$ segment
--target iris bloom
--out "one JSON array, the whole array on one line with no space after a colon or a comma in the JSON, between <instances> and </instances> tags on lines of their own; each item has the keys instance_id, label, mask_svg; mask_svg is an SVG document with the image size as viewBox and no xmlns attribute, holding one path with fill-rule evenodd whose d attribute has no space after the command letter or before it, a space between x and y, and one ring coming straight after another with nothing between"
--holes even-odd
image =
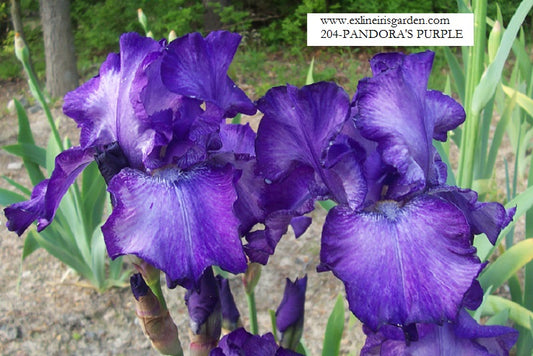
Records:
<instances>
[{"instance_id":1,"label":"iris bloom","mask_svg":"<svg viewBox=\"0 0 533 356\"><path fill-rule=\"evenodd\" d=\"M430 324L416 324L418 340L406 342L404 332L400 329L391 325L384 325L377 334L367 328L363 328L368 337L361 352L362 356L379 355L383 356L412 355L468 355L477 356L500 355L508 355L510 350L518 338L518 332L511 328L497 325L491 326L480 326L464 309L459 312L456 322L446 323L442 325Z\"/></svg>"},{"instance_id":2,"label":"iris bloom","mask_svg":"<svg viewBox=\"0 0 533 356\"><path fill-rule=\"evenodd\" d=\"M331 270L345 284L350 310L370 329L376 331L383 325L390 324L406 327L415 323L441 323L455 319L466 292L478 286L474 281L484 266L477 257L472 242L474 234L485 233L493 244L502 228L508 224L513 214L496 203L479 203L475 192L445 185L447 169L432 144L433 139L444 141L448 131L458 126L465 118L464 110L455 100L439 92L426 89L433 58L433 52L409 55L394 53L376 55L370 62L374 76L360 81L357 92L352 102L341 88L332 83L318 83L298 89L290 86L271 89L258 103L258 107L265 115L259 127L256 147L258 168L271 185L289 182L298 189L285 202L290 216L296 216L311 209L315 199L334 199L338 205L329 212L323 230L319 271ZM265 238L267 245L277 241ZM272 228L266 219L266 231Z\"/></svg>"},{"instance_id":3,"label":"iris bloom","mask_svg":"<svg viewBox=\"0 0 533 356\"><path fill-rule=\"evenodd\" d=\"M301 354L279 347L276 343L274 337L270 332L262 336L256 335L252 335L242 328L240 328L223 337L220 341L218 347L211 351L210 356L237 356L241 355L254 356L296 356Z\"/></svg>"},{"instance_id":4,"label":"iris bloom","mask_svg":"<svg viewBox=\"0 0 533 356\"><path fill-rule=\"evenodd\" d=\"M205 39L197 32L177 39L169 44L129 33L120 38L120 54L110 54L102 65L99 74L65 97L64 112L76 121L81 130L80 144L59 154L51 177L36 186L29 201L15 204L5 209L9 229L20 234L36 219L39 232L50 224L62 197L78 175L93 159L94 155L108 152L109 147L119 147L122 167L109 169L108 188L114 203L114 210L102 228L109 255L113 258L126 254L134 254L166 273L169 286L181 285L192 289L207 266L216 265L235 274L246 270L246 261L238 231L241 223L232 210L237 198L238 181L246 162L253 157L253 132L249 127L225 124L225 119L238 113L253 114L256 110L253 104L226 74L240 39L238 35L222 31L210 33Z\"/></svg>"}]
</instances>

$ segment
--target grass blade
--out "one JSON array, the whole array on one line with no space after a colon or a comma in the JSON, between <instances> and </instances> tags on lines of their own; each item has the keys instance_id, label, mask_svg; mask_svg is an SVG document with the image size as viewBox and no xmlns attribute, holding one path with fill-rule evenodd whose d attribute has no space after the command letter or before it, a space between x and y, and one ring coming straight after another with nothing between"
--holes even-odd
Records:
<instances>
[{"instance_id":1,"label":"grass blade","mask_svg":"<svg viewBox=\"0 0 533 356\"><path fill-rule=\"evenodd\" d=\"M340 345L341 340L344 329L344 315L345 311L344 306L344 299L341 294L337 298L335 305L328 319L324 338L322 356L332 356L339 355Z\"/></svg>"}]
</instances>

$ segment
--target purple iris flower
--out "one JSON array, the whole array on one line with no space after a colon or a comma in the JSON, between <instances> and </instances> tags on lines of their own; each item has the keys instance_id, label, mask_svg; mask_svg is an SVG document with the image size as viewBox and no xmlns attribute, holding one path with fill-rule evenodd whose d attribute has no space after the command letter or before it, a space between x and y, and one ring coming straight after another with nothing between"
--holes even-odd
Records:
<instances>
[{"instance_id":1,"label":"purple iris flower","mask_svg":"<svg viewBox=\"0 0 533 356\"><path fill-rule=\"evenodd\" d=\"M193 33L177 39L169 44L129 33L120 38L120 54L110 54L102 65L99 75L65 96L64 113L75 120L81 129L80 146L62 152L56 159L56 167L49 180L37 185L29 201L15 204L5 209L9 229L20 234L36 219L39 231L50 224L61 199L78 174L92 161L95 154L107 154L102 171L110 173L106 179L114 204L114 210L102 228L109 255L113 258L126 254L134 254L166 273L169 286L181 285L190 289L195 285L206 268L215 264L232 273L245 272L246 261L239 235L241 222L232 210L238 197L237 192L246 162L254 157L253 132L249 127L226 124L225 119L239 112L253 114L256 110L253 104L226 74L240 39L238 35L221 31L211 33L206 37ZM121 163L114 167L113 153L108 152L111 147L121 151L117 156Z\"/></svg>"},{"instance_id":2,"label":"purple iris flower","mask_svg":"<svg viewBox=\"0 0 533 356\"><path fill-rule=\"evenodd\" d=\"M222 326L227 330L232 331L236 329L241 324L240 319L240 313L236 305L233 295L231 291L229 280L217 274L216 278L218 286L220 298L221 305L222 319Z\"/></svg>"},{"instance_id":3,"label":"purple iris flower","mask_svg":"<svg viewBox=\"0 0 533 356\"><path fill-rule=\"evenodd\" d=\"M368 336L365 344L361 352L362 356L379 355L383 356L394 355L461 355L484 356L494 355L501 356L508 355L510 350L518 338L518 332L512 328L498 325L492 326L483 326L478 324L463 308L459 313L456 321L441 325L433 324L416 324L418 340L406 341L405 335L402 329L391 325L385 325L376 333L365 327L364 331Z\"/></svg>"},{"instance_id":4,"label":"purple iris flower","mask_svg":"<svg viewBox=\"0 0 533 356\"><path fill-rule=\"evenodd\" d=\"M257 165L262 175L273 185L288 182L297 189L291 198L276 205L287 205L290 218L311 210L316 199L333 199L338 205L329 212L323 230L319 271L330 270L344 282L351 311L370 328L375 331L385 324L408 326L415 323L441 323L455 319L464 297L483 267L472 244L473 234L486 233L493 243L502 228L507 225L513 214L498 203L479 203L475 192L445 185L447 170L432 143L432 139L445 140L448 132L464 121L465 113L461 106L451 98L439 92L426 89L433 59L432 51L410 55L392 53L376 55L370 62L374 76L360 81L357 92L351 104L345 92L335 84L318 83L298 89L290 86L271 89L258 103L258 107L264 114L256 141ZM267 238L249 241L248 247L276 244L277 240ZM277 226L265 220L265 232ZM275 210L268 214L275 217Z\"/></svg>"},{"instance_id":5,"label":"purple iris flower","mask_svg":"<svg viewBox=\"0 0 533 356\"><path fill-rule=\"evenodd\" d=\"M218 347L211 351L210 356L238 356L242 355L253 356L296 356L301 354L279 347L276 343L274 337L270 332L262 336L250 334L242 328L240 328L224 336L220 341Z\"/></svg>"}]
</instances>

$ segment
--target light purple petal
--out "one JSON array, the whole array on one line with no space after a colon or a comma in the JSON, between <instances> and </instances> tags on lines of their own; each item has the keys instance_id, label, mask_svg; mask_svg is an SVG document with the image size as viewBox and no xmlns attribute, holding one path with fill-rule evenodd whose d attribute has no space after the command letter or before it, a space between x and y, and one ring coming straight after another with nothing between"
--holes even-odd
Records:
<instances>
[{"instance_id":1,"label":"light purple petal","mask_svg":"<svg viewBox=\"0 0 533 356\"><path fill-rule=\"evenodd\" d=\"M192 33L179 38L171 42L168 46L168 51L162 62L162 80L169 90L182 95L210 102L224 110L226 117L232 117L240 112L245 114L252 115L256 112L254 105L242 90L238 88L232 80L227 76L227 72L240 41L240 36L233 33L222 31L211 32L205 39L198 33Z\"/></svg>"},{"instance_id":2,"label":"light purple petal","mask_svg":"<svg viewBox=\"0 0 533 356\"><path fill-rule=\"evenodd\" d=\"M456 321L451 323L446 323L442 325L430 324L417 324L419 340L406 343L402 330L389 324L383 327L376 333L364 327L367 339L361 352L362 356L378 355L385 356L410 355L414 356L441 355L500 356L508 355L510 350L518 338L518 332L511 328L502 326L483 326L478 324L465 310L461 310Z\"/></svg>"},{"instance_id":3,"label":"light purple petal","mask_svg":"<svg viewBox=\"0 0 533 356\"><path fill-rule=\"evenodd\" d=\"M99 76L91 79L75 90L65 94L63 110L65 114L73 119L81 129L80 140L80 145L84 148L92 146L103 145L108 144L117 140L116 116L117 114L118 96L121 77L120 69L120 59L119 55L115 53L110 53L107 58L100 68Z\"/></svg>"},{"instance_id":4,"label":"light purple petal","mask_svg":"<svg viewBox=\"0 0 533 356\"><path fill-rule=\"evenodd\" d=\"M15 231L20 235L33 221L37 220L37 230L41 231L51 223L62 198L65 194L76 178L83 170L88 165L93 161L95 150L90 148L85 150L79 147L74 147L62 152L56 157L54 170L49 180L46 180L40 183L35 187L30 200L14 204L5 209L6 217L9 219L7 225L9 230Z\"/></svg>"},{"instance_id":5,"label":"light purple petal","mask_svg":"<svg viewBox=\"0 0 533 356\"><path fill-rule=\"evenodd\" d=\"M395 181L391 183L387 194L388 198L396 199L424 189L429 185L442 180L442 164L432 144L432 139L446 140L446 131L454 128L464 120L465 114L461 106L452 99L439 92L427 90L427 83L433 59L433 53L426 52L409 55L395 54L380 54L371 60L374 77L360 80L354 101L355 123L364 137L376 142L384 163L395 168L398 174ZM439 161L436 168L435 160Z\"/></svg>"},{"instance_id":6,"label":"light purple petal","mask_svg":"<svg viewBox=\"0 0 533 356\"><path fill-rule=\"evenodd\" d=\"M102 228L108 251L112 258L126 254L134 254L166 273L169 285L173 286L179 284L189 289L193 287L207 267L217 265L233 274L246 271L246 260L238 233L239 222L232 212L232 207L237 195L233 186L234 173L231 167L217 168L200 166L188 172L170 168L157 171L153 177L136 170L126 168L113 178L109 185L109 190L117 202L112 214Z\"/></svg>"},{"instance_id":7,"label":"light purple petal","mask_svg":"<svg viewBox=\"0 0 533 356\"><path fill-rule=\"evenodd\" d=\"M154 60L158 58L157 54L163 50L163 44L149 38L141 36L135 33L128 33L121 36L120 41L120 55L111 54L101 67L99 77L94 78L74 91L67 94L65 98L64 113L75 120L82 129L80 141L83 148L105 145L115 141L119 143L133 168L141 168L143 159L150 153L154 145L150 140L154 139L155 133L150 131L160 132L161 128L156 123L152 124L144 115L136 116L139 111L139 95L147 81L134 79L148 74L139 73L149 65L147 58Z\"/></svg>"},{"instance_id":8,"label":"light purple petal","mask_svg":"<svg viewBox=\"0 0 533 356\"><path fill-rule=\"evenodd\" d=\"M454 319L465 293L469 289L482 267L470 242L470 229L462 212L452 204L433 196L421 195L402 205L393 201L385 201L378 203L374 210L355 213L340 207L333 208L328 215L323 229L320 270L330 270L344 282L351 311L361 320L375 331L383 324L406 325L418 322L441 322Z\"/></svg>"}]
</instances>

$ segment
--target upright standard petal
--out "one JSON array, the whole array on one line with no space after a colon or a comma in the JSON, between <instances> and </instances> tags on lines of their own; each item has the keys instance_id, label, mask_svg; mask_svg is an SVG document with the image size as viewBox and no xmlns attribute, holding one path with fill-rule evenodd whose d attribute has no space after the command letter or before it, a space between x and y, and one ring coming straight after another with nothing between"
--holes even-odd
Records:
<instances>
[{"instance_id":1,"label":"upright standard petal","mask_svg":"<svg viewBox=\"0 0 533 356\"><path fill-rule=\"evenodd\" d=\"M378 142L378 150L381 154L383 162L395 168L399 174L396 180L389 188L388 197L394 199L401 198L411 193L423 190L431 182L439 180L433 176L439 171L434 168L435 150L432 144L432 139L445 140L447 130L453 129L464 120L465 114L461 106L452 99L436 91L427 91L427 82L433 58L431 51L407 56L399 53L378 55L371 60L374 77L361 80L358 85L358 89L354 99L355 122L364 138Z\"/></svg>"},{"instance_id":2,"label":"upright standard petal","mask_svg":"<svg viewBox=\"0 0 533 356\"><path fill-rule=\"evenodd\" d=\"M333 142L349 117L350 109L348 96L343 89L333 83L322 82L306 86L300 89L292 86L272 88L258 103L258 108L265 114L259 126L256 144L258 167L261 174L271 181L279 181L290 175L295 168L302 165L308 166L314 170L317 183L327 188L329 196L341 204L348 204L354 208L362 202L366 191L357 157L351 157L343 161L345 154L356 154L347 145L342 153L334 153L335 159L328 158L328 149L334 149Z\"/></svg>"},{"instance_id":3,"label":"upright standard petal","mask_svg":"<svg viewBox=\"0 0 533 356\"><path fill-rule=\"evenodd\" d=\"M108 220L102 227L109 254L112 258L126 254L134 254L166 273L168 284L172 287L179 284L189 289L193 288L206 268L214 264L234 274L246 271L246 260L238 233L239 222L232 212L232 208L236 195L233 184L234 174L230 165L223 168L212 168L208 166L199 166L189 171L183 171L173 168L162 169L153 176L128 168L124 169L111 180L108 189L116 200L116 206Z\"/></svg>"},{"instance_id":4,"label":"upright standard petal","mask_svg":"<svg viewBox=\"0 0 533 356\"><path fill-rule=\"evenodd\" d=\"M512 328L501 326L481 326L464 310L460 310L457 321L441 325L433 324L420 324L416 326L420 340L407 342L401 329L391 325L384 326L379 332L375 333L365 327L364 330L368 337L361 352L362 356L378 355L385 356L393 356L410 355L414 356L443 355L503 356L508 354L518 337L518 332Z\"/></svg>"},{"instance_id":5,"label":"upright standard petal","mask_svg":"<svg viewBox=\"0 0 533 356\"><path fill-rule=\"evenodd\" d=\"M162 80L169 90L182 95L213 103L225 111L225 117L232 117L239 113L253 115L256 111L255 106L241 89L226 75L241 38L238 34L222 31L211 32L205 39L198 33L192 33L179 38L171 42L168 46L168 52L162 63Z\"/></svg>"},{"instance_id":6,"label":"upright standard petal","mask_svg":"<svg viewBox=\"0 0 533 356\"><path fill-rule=\"evenodd\" d=\"M7 226L10 231L16 231L20 236L34 220L38 222L37 228L40 232L51 223L62 198L73 183L76 178L83 170L88 165L93 161L95 150L90 148L85 150L79 147L73 147L57 155L55 162L55 167L50 178L40 183L35 187L30 200L13 204L8 207L4 210L8 220Z\"/></svg>"},{"instance_id":7,"label":"upright standard petal","mask_svg":"<svg viewBox=\"0 0 533 356\"><path fill-rule=\"evenodd\" d=\"M147 83L135 79L139 71L144 71L149 64L146 59L155 60L159 57L152 54L163 51L163 44L149 38L141 36L135 33L128 33L121 36L120 41L120 55L110 54L107 59L102 65L99 76L92 79L77 89L67 94L65 98L64 111L66 115L72 117L82 129L80 143L83 148L105 145L118 141L133 168L142 168L143 155L146 156L146 141L151 139L153 135L146 132L155 129L152 125L136 116L136 109L139 93L143 88L139 87L140 83Z\"/></svg>"},{"instance_id":8,"label":"upright standard petal","mask_svg":"<svg viewBox=\"0 0 533 356\"><path fill-rule=\"evenodd\" d=\"M434 196L420 195L402 205L394 201L385 201L378 203L373 211L354 212L338 207L331 210L324 225L322 240L320 270L330 270L344 282L351 311L374 331L385 324L406 325L419 322L438 323L448 320L454 320L465 293L471 286L483 266L475 255L475 250L470 243L471 239L470 228L462 212L452 204Z\"/></svg>"}]
</instances>

